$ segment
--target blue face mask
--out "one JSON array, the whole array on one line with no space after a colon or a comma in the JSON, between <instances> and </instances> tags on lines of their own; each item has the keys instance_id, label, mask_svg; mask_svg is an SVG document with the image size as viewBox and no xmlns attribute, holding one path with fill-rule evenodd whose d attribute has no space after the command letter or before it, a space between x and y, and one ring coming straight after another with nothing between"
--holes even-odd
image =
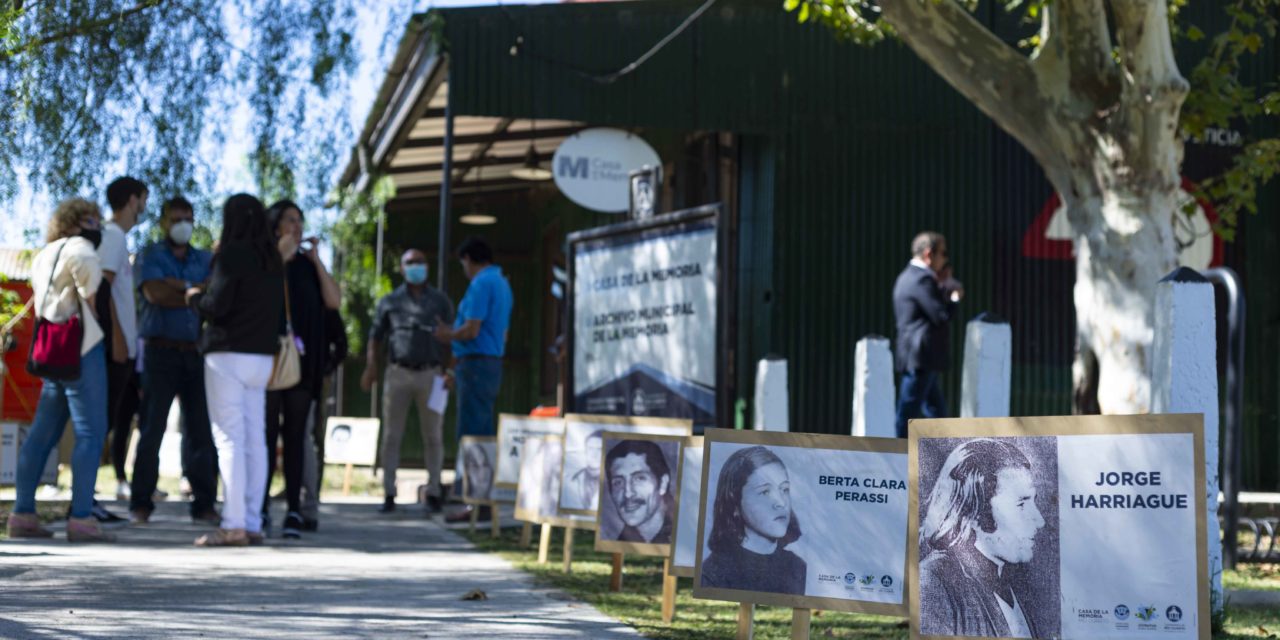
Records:
<instances>
[{"instance_id":1,"label":"blue face mask","mask_svg":"<svg viewBox=\"0 0 1280 640\"><path fill-rule=\"evenodd\" d=\"M416 285L420 285L426 282L428 273L426 264L411 264L406 266L404 273L407 281L412 284Z\"/></svg>"}]
</instances>

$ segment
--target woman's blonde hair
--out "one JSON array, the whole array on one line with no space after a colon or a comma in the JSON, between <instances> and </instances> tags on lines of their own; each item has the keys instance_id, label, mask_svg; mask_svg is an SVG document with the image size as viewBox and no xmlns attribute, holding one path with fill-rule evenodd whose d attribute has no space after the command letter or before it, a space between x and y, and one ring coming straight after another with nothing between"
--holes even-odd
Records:
<instances>
[{"instance_id":1,"label":"woman's blonde hair","mask_svg":"<svg viewBox=\"0 0 1280 640\"><path fill-rule=\"evenodd\" d=\"M48 224L46 235L46 242L50 242L73 235L72 230L78 227L84 218L91 215L100 216L100 207L95 203L82 198L71 198L61 202L54 211Z\"/></svg>"}]
</instances>

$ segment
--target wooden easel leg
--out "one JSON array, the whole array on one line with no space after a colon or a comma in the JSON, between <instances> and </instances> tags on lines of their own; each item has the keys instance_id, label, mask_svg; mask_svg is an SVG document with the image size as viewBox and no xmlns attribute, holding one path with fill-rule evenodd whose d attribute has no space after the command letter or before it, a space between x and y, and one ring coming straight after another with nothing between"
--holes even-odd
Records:
<instances>
[{"instance_id":1,"label":"wooden easel leg","mask_svg":"<svg viewBox=\"0 0 1280 640\"><path fill-rule=\"evenodd\" d=\"M538 564L544 565L548 563L549 551L553 528L552 524L542 523L541 525L538 552Z\"/></svg>"},{"instance_id":2,"label":"wooden easel leg","mask_svg":"<svg viewBox=\"0 0 1280 640\"><path fill-rule=\"evenodd\" d=\"M615 552L612 556L612 572L610 578L609 591L613 592L617 592L621 591L622 585L624 554Z\"/></svg>"},{"instance_id":3,"label":"wooden easel leg","mask_svg":"<svg viewBox=\"0 0 1280 640\"><path fill-rule=\"evenodd\" d=\"M563 549L563 569L566 574L572 573L572 565L573 549L575 528L572 524L565 528L565 533Z\"/></svg>"},{"instance_id":4,"label":"wooden easel leg","mask_svg":"<svg viewBox=\"0 0 1280 640\"><path fill-rule=\"evenodd\" d=\"M809 640L810 634L810 629L811 609L794 608L793 611L793 617L791 629L791 640Z\"/></svg>"},{"instance_id":5,"label":"wooden easel leg","mask_svg":"<svg viewBox=\"0 0 1280 640\"><path fill-rule=\"evenodd\" d=\"M343 491L343 496L349 496L352 482L353 468L353 464L349 463L345 465L345 469L342 493Z\"/></svg>"},{"instance_id":6,"label":"wooden easel leg","mask_svg":"<svg viewBox=\"0 0 1280 640\"><path fill-rule=\"evenodd\" d=\"M491 539L497 539L500 537L501 523L499 502L494 502L490 504L491 518L490 535Z\"/></svg>"},{"instance_id":7,"label":"wooden easel leg","mask_svg":"<svg viewBox=\"0 0 1280 640\"><path fill-rule=\"evenodd\" d=\"M532 524L525 522L522 526L519 542L519 548L523 549L527 549L531 543L532 529Z\"/></svg>"},{"instance_id":8,"label":"wooden easel leg","mask_svg":"<svg viewBox=\"0 0 1280 640\"><path fill-rule=\"evenodd\" d=\"M754 605L749 603L741 603L738 614L737 640L752 640L753 636L753 625Z\"/></svg>"},{"instance_id":9,"label":"wooden easel leg","mask_svg":"<svg viewBox=\"0 0 1280 640\"><path fill-rule=\"evenodd\" d=\"M671 574L671 560L668 558L664 560L663 579L662 612L662 618L664 623L670 624L674 620L675 604L677 592L677 577Z\"/></svg>"},{"instance_id":10,"label":"wooden easel leg","mask_svg":"<svg viewBox=\"0 0 1280 640\"><path fill-rule=\"evenodd\" d=\"M475 505L470 505L471 509L470 513L469 526L470 524L469 531L473 536L477 531L479 512L479 506Z\"/></svg>"}]
</instances>

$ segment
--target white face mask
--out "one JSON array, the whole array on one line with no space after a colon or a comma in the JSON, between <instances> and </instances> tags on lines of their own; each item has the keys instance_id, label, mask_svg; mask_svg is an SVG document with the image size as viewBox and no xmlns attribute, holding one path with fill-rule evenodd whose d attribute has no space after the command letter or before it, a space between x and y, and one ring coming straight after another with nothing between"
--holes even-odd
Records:
<instances>
[{"instance_id":1,"label":"white face mask","mask_svg":"<svg viewBox=\"0 0 1280 640\"><path fill-rule=\"evenodd\" d=\"M189 221L182 221L173 224L169 231L169 237L176 245L186 245L191 239L194 229L193 223Z\"/></svg>"}]
</instances>

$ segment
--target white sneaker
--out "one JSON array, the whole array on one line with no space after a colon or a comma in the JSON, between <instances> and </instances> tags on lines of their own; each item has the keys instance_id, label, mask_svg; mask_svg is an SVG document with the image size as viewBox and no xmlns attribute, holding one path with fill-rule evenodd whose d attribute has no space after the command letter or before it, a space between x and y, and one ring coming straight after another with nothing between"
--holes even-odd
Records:
<instances>
[{"instance_id":1,"label":"white sneaker","mask_svg":"<svg viewBox=\"0 0 1280 640\"><path fill-rule=\"evenodd\" d=\"M130 484L126 481L122 480L117 482L116 499L122 501L130 499L131 495Z\"/></svg>"},{"instance_id":2,"label":"white sneaker","mask_svg":"<svg viewBox=\"0 0 1280 640\"><path fill-rule=\"evenodd\" d=\"M153 493L153 501L158 502L165 501L169 495L168 492L162 490L156 489Z\"/></svg>"}]
</instances>

